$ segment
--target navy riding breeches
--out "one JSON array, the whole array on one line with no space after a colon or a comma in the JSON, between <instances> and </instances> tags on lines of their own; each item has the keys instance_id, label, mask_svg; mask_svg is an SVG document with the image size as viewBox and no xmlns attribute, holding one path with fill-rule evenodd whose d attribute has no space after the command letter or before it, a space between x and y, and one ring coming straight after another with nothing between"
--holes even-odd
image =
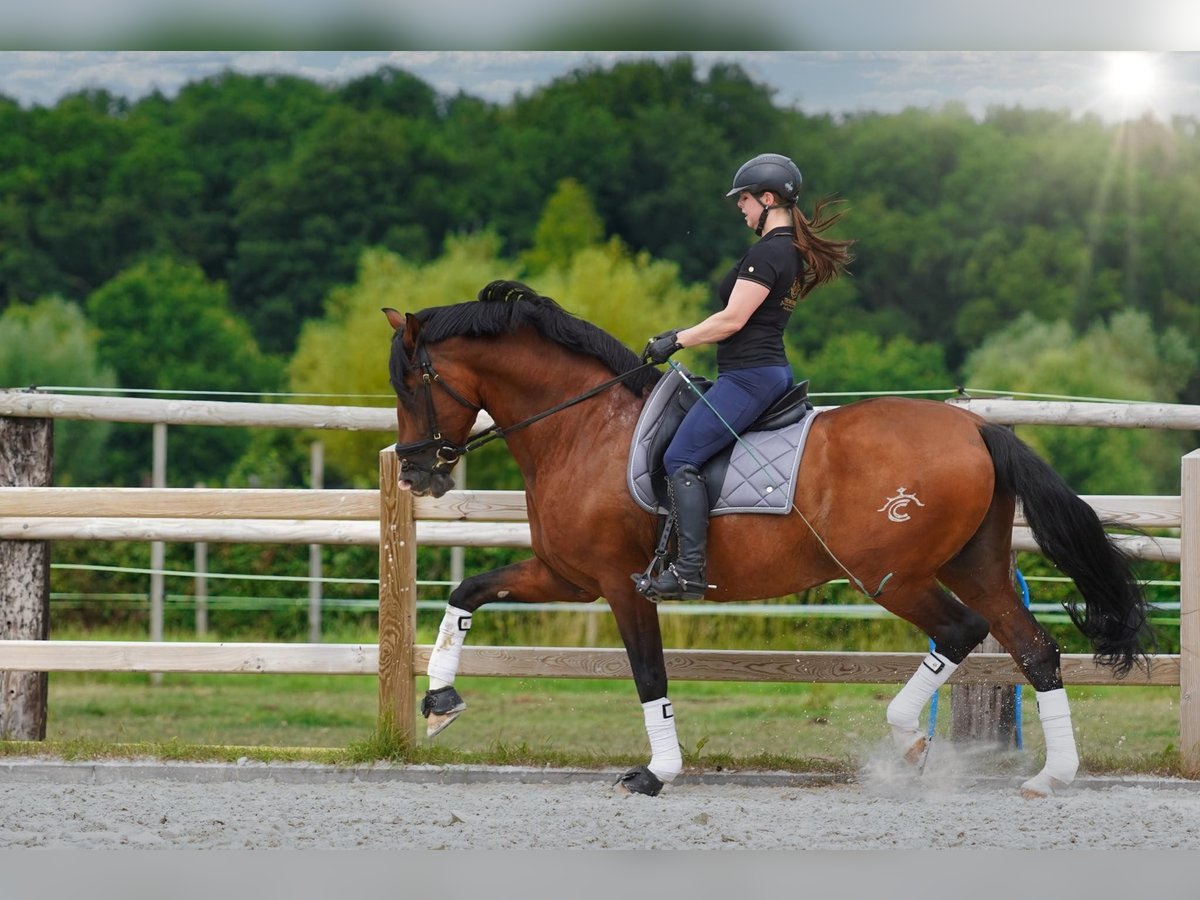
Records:
<instances>
[{"instance_id":1,"label":"navy riding breeches","mask_svg":"<svg viewBox=\"0 0 1200 900\"><path fill-rule=\"evenodd\" d=\"M793 385L792 367L784 365L738 369L721 373L712 387L691 407L665 452L663 464L668 475L672 475L684 464L698 468L735 440L735 433L739 434Z\"/></svg>"}]
</instances>

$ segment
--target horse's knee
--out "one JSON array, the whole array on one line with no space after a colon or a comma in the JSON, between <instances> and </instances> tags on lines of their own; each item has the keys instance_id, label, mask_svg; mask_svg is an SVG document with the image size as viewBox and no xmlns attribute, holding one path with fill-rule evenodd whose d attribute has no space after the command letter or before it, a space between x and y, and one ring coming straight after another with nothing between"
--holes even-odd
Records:
<instances>
[{"instance_id":1,"label":"horse's knee","mask_svg":"<svg viewBox=\"0 0 1200 900\"><path fill-rule=\"evenodd\" d=\"M472 613L487 602L504 599L503 592L497 588L493 572L486 572L467 577L452 591L448 599L448 605Z\"/></svg>"},{"instance_id":2,"label":"horse's knee","mask_svg":"<svg viewBox=\"0 0 1200 900\"><path fill-rule=\"evenodd\" d=\"M962 663L972 650L982 642L989 632L989 624L981 615L964 606L954 620L940 627L932 634L937 652L956 665Z\"/></svg>"}]
</instances>

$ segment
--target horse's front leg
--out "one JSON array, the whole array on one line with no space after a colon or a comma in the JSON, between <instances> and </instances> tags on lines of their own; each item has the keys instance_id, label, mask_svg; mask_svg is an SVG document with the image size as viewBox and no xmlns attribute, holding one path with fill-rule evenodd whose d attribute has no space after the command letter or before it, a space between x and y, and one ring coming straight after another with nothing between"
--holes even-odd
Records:
<instances>
[{"instance_id":1,"label":"horse's front leg","mask_svg":"<svg viewBox=\"0 0 1200 900\"><path fill-rule=\"evenodd\" d=\"M632 587L622 584L606 595L625 646L642 708L651 750L651 761L646 765L638 766L623 774L617 782L618 787L627 792L655 796L682 771L682 756L676 733L673 708L667 694L667 678L657 606L636 593Z\"/></svg>"},{"instance_id":2,"label":"horse's front leg","mask_svg":"<svg viewBox=\"0 0 1200 900\"><path fill-rule=\"evenodd\" d=\"M467 578L452 592L428 663L429 688L421 704L421 711L427 722L427 737L433 737L453 722L466 708L465 702L454 687L462 649L472 622L473 612L486 603L497 601L524 602L551 602L555 601L588 602L596 598L559 577L535 557L527 560Z\"/></svg>"}]
</instances>

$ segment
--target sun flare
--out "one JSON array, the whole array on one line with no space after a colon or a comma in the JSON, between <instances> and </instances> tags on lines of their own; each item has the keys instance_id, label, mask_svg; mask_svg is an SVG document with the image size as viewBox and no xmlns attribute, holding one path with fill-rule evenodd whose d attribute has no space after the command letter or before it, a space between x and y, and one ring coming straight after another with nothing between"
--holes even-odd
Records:
<instances>
[{"instance_id":1,"label":"sun flare","mask_svg":"<svg viewBox=\"0 0 1200 900\"><path fill-rule=\"evenodd\" d=\"M1109 55L1106 63L1105 84L1109 95L1115 100L1132 105L1143 105L1149 103L1155 93L1158 82L1158 73L1155 59L1152 54L1140 52L1122 52Z\"/></svg>"}]
</instances>

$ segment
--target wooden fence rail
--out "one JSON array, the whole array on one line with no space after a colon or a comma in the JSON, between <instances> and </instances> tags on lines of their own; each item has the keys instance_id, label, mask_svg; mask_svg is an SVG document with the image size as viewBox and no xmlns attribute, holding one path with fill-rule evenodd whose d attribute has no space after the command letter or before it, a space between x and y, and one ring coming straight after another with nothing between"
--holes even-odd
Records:
<instances>
[{"instance_id":1,"label":"wooden fence rail","mask_svg":"<svg viewBox=\"0 0 1200 900\"><path fill-rule=\"evenodd\" d=\"M0 642L0 663L7 669L22 671L127 672L372 675L380 673L380 645L357 644L58 641L16 640ZM666 650L668 675L675 680L762 682L899 683L908 680L925 653L891 652ZM627 679L632 675L623 648L469 647L463 648L459 673L466 676L545 678ZM975 653L954 673L951 684L1021 684L1025 679L1007 653ZM1109 669L1098 666L1090 654L1064 654L1062 660L1064 679L1073 685L1110 685L1115 682ZM1174 686L1180 683L1180 656L1156 655L1148 673L1139 669L1128 683L1140 685ZM414 645L411 664L416 672L424 672L432 648L428 645Z\"/></svg>"},{"instance_id":2,"label":"wooden fence rail","mask_svg":"<svg viewBox=\"0 0 1200 900\"><path fill-rule=\"evenodd\" d=\"M41 487L0 489L0 540L102 540L306 543L371 545L378 543L379 491L367 490L346 491L214 489L96 488ZM453 491L441 498L414 498L419 545L527 547L530 539L523 491ZM1179 528L1181 523L1181 497L1096 495L1083 497L1105 521L1136 527ZM1180 562L1180 539L1115 534L1126 551L1141 558ZM1013 539L1015 549L1037 552L1037 546L1019 513Z\"/></svg>"}]
</instances>

